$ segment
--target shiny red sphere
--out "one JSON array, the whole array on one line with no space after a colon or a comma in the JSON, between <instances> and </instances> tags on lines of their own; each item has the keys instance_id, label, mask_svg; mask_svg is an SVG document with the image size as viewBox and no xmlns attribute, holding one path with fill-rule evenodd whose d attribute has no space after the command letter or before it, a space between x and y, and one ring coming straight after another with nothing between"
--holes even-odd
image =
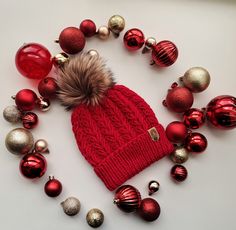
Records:
<instances>
[{"instance_id":1,"label":"shiny red sphere","mask_svg":"<svg viewBox=\"0 0 236 230\"><path fill-rule=\"evenodd\" d=\"M56 179L52 178L50 178L48 182L45 184L44 189L45 193L50 197L55 197L59 195L61 193L62 189L62 185L60 181Z\"/></svg>"},{"instance_id":2,"label":"shiny red sphere","mask_svg":"<svg viewBox=\"0 0 236 230\"><path fill-rule=\"evenodd\" d=\"M58 87L56 82L54 78L48 77L43 79L39 82L38 86L38 90L41 96L45 98L52 98L56 96L56 94Z\"/></svg>"},{"instance_id":3,"label":"shiny red sphere","mask_svg":"<svg viewBox=\"0 0 236 230\"><path fill-rule=\"evenodd\" d=\"M22 159L20 163L20 170L23 176L24 176L27 178L32 179L41 177L45 174L47 167L47 163L45 157L39 153L29 153L31 154L26 154Z\"/></svg>"},{"instance_id":4,"label":"shiny red sphere","mask_svg":"<svg viewBox=\"0 0 236 230\"><path fill-rule=\"evenodd\" d=\"M188 131L186 127L183 123L178 121L173 121L175 122L171 122L166 128L166 135L169 140L174 143L183 143L188 133Z\"/></svg>"},{"instance_id":5,"label":"shiny red sphere","mask_svg":"<svg viewBox=\"0 0 236 230\"><path fill-rule=\"evenodd\" d=\"M185 148L190 152L196 153L200 153L204 151L207 147L208 142L205 136L199 133L195 132L188 135L185 141Z\"/></svg>"},{"instance_id":6,"label":"shiny red sphere","mask_svg":"<svg viewBox=\"0 0 236 230\"><path fill-rule=\"evenodd\" d=\"M206 115L208 120L216 127L222 129L231 129L236 127L236 98L232 96L228 95L224 95L216 97L210 101L206 108Z\"/></svg>"},{"instance_id":7,"label":"shiny red sphere","mask_svg":"<svg viewBox=\"0 0 236 230\"><path fill-rule=\"evenodd\" d=\"M84 34L81 31L81 30L75 27L66 27L60 34L59 39L59 43L63 51L69 54L75 54L83 50L84 47L86 42Z\"/></svg>"},{"instance_id":8,"label":"shiny red sphere","mask_svg":"<svg viewBox=\"0 0 236 230\"><path fill-rule=\"evenodd\" d=\"M184 113L183 117L183 121L185 125L189 128L193 129L197 129L203 125L205 121L205 115L204 111L201 110L196 108L191 108Z\"/></svg>"},{"instance_id":9,"label":"shiny red sphere","mask_svg":"<svg viewBox=\"0 0 236 230\"><path fill-rule=\"evenodd\" d=\"M35 79L41 79L48 75L52 68L52 64L51 55L47 48L39 44L35 43L28 43L19 48L19 49L16 54L15 59L15 63L18 70L22 75L28 78Z\"/></svg>"},{"instance_id":10,"label":"shiny red sphere","mask_svg":"<svg viewBox=\"0 0 236 230\"><path fill-rule=\"evenodd\" d=\"M167 107L171 110L175 112L180 113L184 112L189 109L190 109L193 103L193 99L194 100L192 92L188 89L184 87L179 87L180 86L170 89L166 97L165 102Z\"/></svg>"},{"instance_id":11,"label":"shiny red sphere","mask_svg":"<svg viewBox=\"0 0 236 230\"><path fill-rule=\"evenodd\" d=\"M32 128L36 127L36 126L38 123L38 117L35 113L31 112L25 112L27 113L23 114L21 120L22 118L22 123L24 128L28 129L32 129Z\"/></svg>"},{"instance_id":12,"label":"shiny red sphere","mask_svg":"<svg viewBox=\"0 0 236 230\"><path fill-rule=\"evenodd\" d=\"M134 187L130 185L123 185L117 189L116 194L115 192L114 202L117 206L117 207L123 211L128 213L136 211L139 207L141 203L141 196L139 191Z\"/></svg>"},{"instance_id":13,"label":"shiny red sphere","mask_svg":"<svg viewBox=\"0 0 236 230\"><path fill-rule=\"evenodd\" d=\"M91 37L95 35L96 33L96 27L95 23L91 20L90 19L86 19L82 21L80 25L80 29L83 33L85 36L86 37Z\"/></svg>"},{"instance_id":14,"label":"shiny red sphere","mask_svg":"<svg viewBox=\"0 0 236 230\"><path fill-rule=\"evenodd\" d=\"M136 28L134 28L129 30L128 30L125 34L123 39L125 47L130 51L134 51L140 49L143 45L145 41L144 35L142 31Z\"/></svg>"},{"instance_id":15,"label":"shiny red sphere","mask_svg":"<svg viewBox=\"0 0 236 230\"><path fill-rule=\"evenodd\" d=\"M170 171L171 176L175 181L180 182L184 181L187 178L188 174L187 169L182 165L174 165L171 169L171 173Z\"/></svg>"},{"instance_id":16,"label":"shiny red sphere","mask_svg":"<svg viewBox=\"0 0 236 230\"><path fill-rule=\"evenodd\" d=\"M37 102L38 98L35 92L29 89L22 89L16 94L15 98L15 102L19 110L26 111L30 111L34 109Z\"/></svg>"},{"instance_id":17,"label":"shiny red sphere","mask_svg":"<svg viewBox=\"0 0 236 230\"><path fill-rule=\"evenodd\" d=\"M141 201L141 203L140 207L138 211L138 212L142 219L149 222L155 221L160 215L161 210L160 206L157 201L151 198L146 198Z\"/></svg>"},{"instance_id":18,"label":"shiny red sphere","mask_svg":"<svg viewBox=\"0 0 236 230\"><path fill-rule=\"evenodd\" d=\"M178 50L176 46L173 42L165 40L158 43L154 46L152 48L152 58L156 65L160 67L167 67L173 64L174 64L178 57Z\"/></svg>"}]
</instances>

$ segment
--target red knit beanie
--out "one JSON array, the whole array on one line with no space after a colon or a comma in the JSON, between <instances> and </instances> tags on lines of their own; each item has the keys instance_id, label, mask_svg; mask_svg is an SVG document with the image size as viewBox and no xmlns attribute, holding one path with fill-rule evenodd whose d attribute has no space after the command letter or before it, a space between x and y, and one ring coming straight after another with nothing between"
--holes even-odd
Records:
<instances>
[{"instance_id":1,"label":"red knit beanie","mask_svg":"<svg viewBox=\"0 0 236 230\"><path fill-rule=\"evenodd\" d=\"M59 72L58 84L59 86L59 97L64 105L68 108L73 108L72 118L71 118L73 130L79 149L88 162L93 166L94 170L104 183L109 190L113 190L154 162L160 159L173 151L173 146L166 138L164 129L158 121L149 105L139 96L134 92L124 86L115 84L110 70L106 68L102 59L98 57L91 56L87 54L83 54L73 57Z\"/></svg>"}]
</instances>

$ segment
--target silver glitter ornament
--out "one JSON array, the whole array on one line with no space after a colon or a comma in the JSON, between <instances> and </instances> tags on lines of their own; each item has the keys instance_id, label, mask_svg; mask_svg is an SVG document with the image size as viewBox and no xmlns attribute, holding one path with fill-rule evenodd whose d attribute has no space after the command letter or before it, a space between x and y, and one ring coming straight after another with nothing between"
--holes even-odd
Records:
<instances>
[{"instance_id":1,"label":"silver glitter ornament","mask_svg":"<svg viewBox=\"0 0 236 230\"><path fill-rule=\"evenodd\" d=\"M104 221L104 215L102 211L96 208L92 209L87 213L87 214L86 218L87 222L91 227L96 228L102 225Z\"/></svg>"},{"instance_id":2,"label":"silver glitter ornament","mask_svg":"<svg viewBox=\"0 0 236 230\"><path fill-rule=\"evenodd\" d=\"M170 157L173 162L179 164L181 164L187 161L189 156L189 154L187 150L183 147L176 147L174 151L171 153Z\"/></svg>"},{"instance_id":3,"label":"silver glitter ornament","mask_svg":"<svg viewBox=\"0 0 236 230\"><path fill-rule=\"evenodd\" d=\"M73 216L79 213L81 205L79 200L77 198L73 197L71 197L67 198L65 201L64 200L61 204L65 214L70 215L68 216Z\"/></svg>"},{"instance_id":4,"label":"silver glitter ornament","mask_svg":"<svg viewBox=\"0 0 236 230\"><path fill-rule=\"evenodd\" d=\"M29 153L32 148L34 143L34 139L32 133L29 131L23 128L17 128L15 129L14 129L7 134L5 141L6 149L7 147L8 151L16 155Z\"/></svg>"},{"instance_id":5,"label":"silver glitter ornament","mask_svg":"<svg viewBox=\"0 0 236 230\"><path fill-rule=\"evenodd\" d=\"M20 121L21 119L22 114L21 113L15 105L10 105L12 106L8 106L4 109L3 114L3 116L5 120L11 123L16 123Z\"/></svg>"}]
</instances>

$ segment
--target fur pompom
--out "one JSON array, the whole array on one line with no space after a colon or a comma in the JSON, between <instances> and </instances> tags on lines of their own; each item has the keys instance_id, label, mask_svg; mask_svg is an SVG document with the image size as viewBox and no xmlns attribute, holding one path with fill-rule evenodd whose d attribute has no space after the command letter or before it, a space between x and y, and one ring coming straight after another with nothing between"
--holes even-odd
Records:
<instances>
[{"instance_id":1,"label":"fur pompom","mask_svg":"<svg viewBox=\"0 0 236 230\"><path fill-rule=\"evenodd\" d=\"M97 105L100 101L104 94L109 88L115 84L111 70L107 68L104 61L101 57L97 56L92 56L83 52L82 54L76 55L70 58L68 62L64 64L63 68L58 69L58 73L57 82L59 88L58 92L58 96L61 101L62 105L66 106L67 109L70 109L82 103L89 105Z\"/></svg>"}]
</instances>

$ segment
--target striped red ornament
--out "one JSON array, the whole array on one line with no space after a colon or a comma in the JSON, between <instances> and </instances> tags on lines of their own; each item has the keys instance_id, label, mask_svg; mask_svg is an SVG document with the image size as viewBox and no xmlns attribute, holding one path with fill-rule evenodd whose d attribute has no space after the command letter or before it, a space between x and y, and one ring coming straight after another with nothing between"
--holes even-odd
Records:
<instances>
[{"instance_id":1,"label":"striped red ornament","mask_svg":"<svg viewBox=\"0 0 236 230\"><path fill-rule=\"evenodd\" d=\"M174 165L171 170L171 176L175 181L180 182L184 181L187 177L188 173L186 168L182 165Z\"/></svg>"}]
</instances>

